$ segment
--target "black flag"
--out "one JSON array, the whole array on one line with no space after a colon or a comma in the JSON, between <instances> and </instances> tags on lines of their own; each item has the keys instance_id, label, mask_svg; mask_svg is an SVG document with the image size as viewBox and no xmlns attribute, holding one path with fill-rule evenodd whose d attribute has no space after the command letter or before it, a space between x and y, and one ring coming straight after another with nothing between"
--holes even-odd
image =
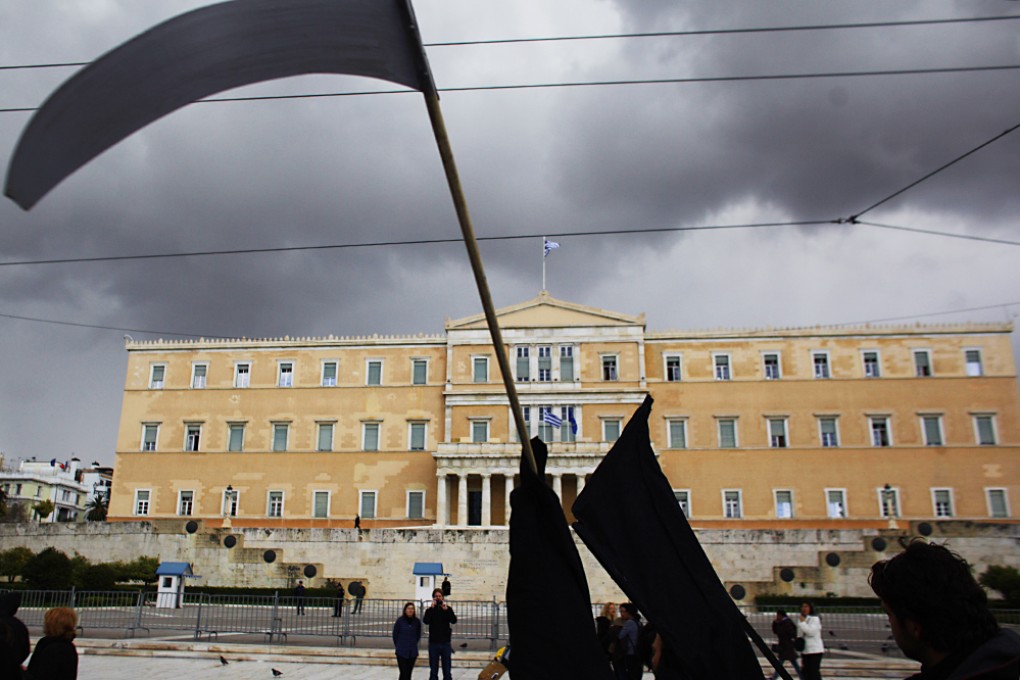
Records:
<instances>
[{"instance_id":1,"label":"black flag","mask_svg":"<svg viewBox=\"0 0 1020 680\"><path fill-rule=\"evenodd\" d=\"M532 444L538 470L537 477L522 458L520 486L511 493L510 550L511 556L506 596L511 648L511 676L530 680L576 678L595 680L612 680L612 675L604 652L597 639L586 576L559 499L544 481L547 447L536 437Z\"/></svg>"},{"instance_id":2,"label":"black flag","mask_svg":"<svg viewBox=\"0 0 1020 680\"><path fill-rule=\"evenodd\" d=\"M577 521L572 525L595 557L659 632L667 646L691 678L743 680L762 677L762 670L745 632L743 615L729 597L681 510L651 448L648 425L652 399L647 397L620 437L592 475L572 508Z\"/></svg>"}]
</instances>

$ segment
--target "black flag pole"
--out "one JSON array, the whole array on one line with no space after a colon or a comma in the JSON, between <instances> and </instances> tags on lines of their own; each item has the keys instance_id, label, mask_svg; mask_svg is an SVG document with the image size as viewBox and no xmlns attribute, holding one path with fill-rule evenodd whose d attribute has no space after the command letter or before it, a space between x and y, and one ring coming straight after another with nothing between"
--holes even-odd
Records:
<instances>
[{"instance_id":1,"label":"black flag pole","mask_svg":"<svg viewBox=\"0 0 1020 680\"><path fill-rule=\"evenodd\" d=\"M419 57L422 90L453 202L490 334L522 448L522 452L532 472L537 475L538 469L519 398L510 368L509 362L474 232L466 200L459 177L439 101L439 97L426 56L410 0L404 0L403 4L414 41L415 52Z\"/></svg>"}]
</instances>

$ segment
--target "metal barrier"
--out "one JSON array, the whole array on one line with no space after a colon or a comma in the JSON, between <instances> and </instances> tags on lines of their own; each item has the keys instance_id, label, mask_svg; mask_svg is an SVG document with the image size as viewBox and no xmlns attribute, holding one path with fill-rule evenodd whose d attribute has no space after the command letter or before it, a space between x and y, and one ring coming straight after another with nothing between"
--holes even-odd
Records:
<instances>
[{"instance_id":1,"label":"metal barrier","mask_svg":"<svg viewBox=\"0 0 1020 680\"><path fill-rule=\"evenodd\" d=\"M292 595L222 595L186 592L178 608L157 607L157 593L141 591L23 591L18 617L28 626L41 628L46 609L65 605L76 609L82 633L98 629L123 630L127 636L142 631L151 635L154 631L187 633L197 639L228 634L265 636L269 643L286 641L291 637L332 638L336 644L357 644L357 638L390 638L395 620L402 615L406 600L346 599L339 608L335 598L296 597ZM899 655L886 616L876 607L836 607L817 605L815 609L822 622L824 644L831 650ZM492 650L508 642L509 633L506 602L447 600L459 619L453 630L454 643L487 639ZM775 640L771 628L777 606L740 606L740 610L767 643ZM1020 620L1020 610L994 610L1002 625L1016 625ZM421 619L429 601L415 602ZM601 604L592 604L592 617L599 614ZM787 611L794 620L798 613L792 606ZM423 647L428 638L423 634Z\"/></svg>"}]
</instances>

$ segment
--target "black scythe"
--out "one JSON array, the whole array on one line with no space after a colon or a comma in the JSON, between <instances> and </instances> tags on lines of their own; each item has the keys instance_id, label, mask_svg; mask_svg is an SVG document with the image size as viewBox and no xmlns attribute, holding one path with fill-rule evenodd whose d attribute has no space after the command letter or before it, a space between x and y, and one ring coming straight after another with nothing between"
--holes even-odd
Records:
<instances>
[{"instance_id":1,"label":"black scythe","mask_svg":"<svg viewBox=\"0 0 1020 680\"><path fill-rule=\"evenodd\" d=\"M23 132L9 166L5 193L26 211L74 171L141 128L182 107L216 93L249 84L303 74L322 73L357 75L387 80L423 92L428 112L525 457L533 472L537 468L445 126L438 97L410 0L233 0L185 13L158 25L110 51L71 77L47 99Z\"/></svg>"}]
</instances>

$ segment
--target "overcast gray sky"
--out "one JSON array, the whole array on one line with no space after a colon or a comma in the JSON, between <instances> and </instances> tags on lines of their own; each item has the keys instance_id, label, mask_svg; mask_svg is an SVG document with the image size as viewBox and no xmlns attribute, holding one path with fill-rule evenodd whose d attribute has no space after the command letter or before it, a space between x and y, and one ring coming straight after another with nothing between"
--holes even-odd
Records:
<instances>
[{"instance_id":1,"label":"overcast gray sky","mask_svg":"<svg viewBox=\"0 0 1020 680\"><path fill-rule=\"evenodd\" d=\"M441 101L477 232L487 236L824 220L850 216L1020 122L1020 71L450 92ZM108 151L64 182L28 214L6 199L0 200L0 261L457 237L459 232L421 95L408 94L191 105L159 121ZM553 237L563 246L547 258L549 292L563 299L632 314L646 312L650 330L828 324L914 316L926 321L1009 320L1020 307L1020 247L850 225L831 225L636 235ZM481 311L462 244L452 244L84 264L0 266L0 314L130 329L136 339L182 334L257 336L440 332L445 320ZM1020 65L1020 20L947 25L427 48L437 85L451 87ZM585 0L418 0L415 4L425 42L896 21L1020 15L1019 3L997 0L912 2ZM113 463L126 360L121 332L0 318L0 448L10 460L33 456ZM1018 130L861 218L897 226L1020 241L1020 137ZM0 5L0 66L91 60L154 24L207 2L184 0L5 0ZM531 299L541 287L541 240L481 243L496 305ZM38 106L75 68L0 70L0 108ZM252 86L231 94L290 94L394 89L385 82L331 76L312 76ZM5 166L30 113L0 113L0 158Z\"/></svg>"}]
</instances>

